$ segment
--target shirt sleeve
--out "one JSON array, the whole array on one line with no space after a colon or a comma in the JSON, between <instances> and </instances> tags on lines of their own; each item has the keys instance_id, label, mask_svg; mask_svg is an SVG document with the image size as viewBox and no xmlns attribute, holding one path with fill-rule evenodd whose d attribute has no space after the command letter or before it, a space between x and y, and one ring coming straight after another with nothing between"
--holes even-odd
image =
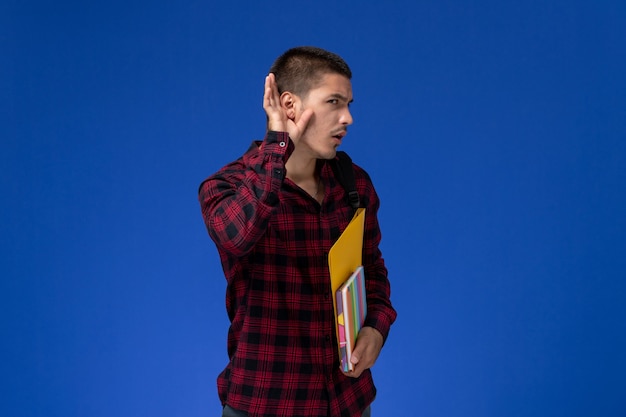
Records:
<instances>
[{"instance_id":1,"label":"shirt sleeve","mask_svg":"<svg viewBox=\"0 0 626 417\"><path fill-rule=\"evenodd\" d=\"M248 253L265 232L270 218L279 203L279 192L285 177L285 163L295 147L286 132L269 131L259 149L250 151L241 158L223 168L200 185L198 196L204 220L209 234L219 248L235 257L241 257Z\"/></svg>"},{"instance_id":2,"label":"shirt sleeve","mask_svg":"<svg viewBox=\"0 0 626 417\"><path fill-rule=\"evenodd\" d=\"M363 262L365 269L367 301L367 314L364 325L377 329L382 335L385 342L391 326L397 317L397 313L390 302L390 283L388 279L388 273L379 246L381 239L381 234L378 221L378 212L380 201L368 176L367 179L367 209L365 219Z\"/></svg>"}]
</instances>

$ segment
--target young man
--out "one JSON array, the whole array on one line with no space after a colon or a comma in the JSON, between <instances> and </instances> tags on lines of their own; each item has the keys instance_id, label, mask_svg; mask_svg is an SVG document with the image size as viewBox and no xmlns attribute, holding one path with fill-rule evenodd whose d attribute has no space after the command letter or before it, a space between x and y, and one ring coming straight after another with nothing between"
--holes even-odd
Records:
<instances>
[{"instance_id":1,"label":"young man","mask_svg":"<svg viewBox=\"0 0 626 417\"><path fill-rule=\"evenodd\" d=\"M396 314L390 302L390 288L385 265L379 249L380 233L377 217L379 201L369 176L359 166L353 166L362 207L366 207L363 259L365 270L368 312L353 354L354 371L345 374L340 370L328 265L328 251L351 220L354 212L330 165L353 120L349 108L352 98L351 71L341 57L313 46L289 49L276 60L266 78L263 104L267 117L267 132L262 142L255 142L241 158L227 165L200 185L199 198L206 226L218 249L227 281L226 306L231 324L228 335L228 353L231 360L218 378L218 392L224 408L224 416L271 417L315 417L366 416L376 393L370 370L376 361Z\"/></svg>"}]
</instances>

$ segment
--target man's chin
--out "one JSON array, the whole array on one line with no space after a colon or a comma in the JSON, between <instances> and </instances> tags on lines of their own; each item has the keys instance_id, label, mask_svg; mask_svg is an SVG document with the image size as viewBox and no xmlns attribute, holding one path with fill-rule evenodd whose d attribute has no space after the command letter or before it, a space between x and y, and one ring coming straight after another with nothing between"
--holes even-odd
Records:
<instances>
[{"instance_id":1,"label":"man's chin","mask_svg":"<svg viewBox=\"0 0 626 417\"><path fill-rule=\"evenodd\" d=\"M321 159L330 160L334 159L336 157L337 153L337 148L333 148L333 149L323 154Z\"/></svg>"}]
</instances>

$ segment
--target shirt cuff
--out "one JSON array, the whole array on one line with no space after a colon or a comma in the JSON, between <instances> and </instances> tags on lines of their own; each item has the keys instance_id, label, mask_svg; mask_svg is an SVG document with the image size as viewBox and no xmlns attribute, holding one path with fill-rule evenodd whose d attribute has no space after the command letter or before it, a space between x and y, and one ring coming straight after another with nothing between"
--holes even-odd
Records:
<instances>
[{"instance_id":1,"label":"shirt cuff","mask_svg":"<svg viewBox=\"0 0 626 417\"><path fill-rule=\"evenodd\" d=\"M282 157L284 162L289 158L295 147L287 132L269 131L266 134L263 147L265 152L277 156Z\"/></svg>"},{"instance_id":2,"label":"shirt cuff","mask_svg":"<svg viewBox=\"0 0 626 417\"><path fill-rule=\"evenodd\" d=\"M369 312L369 310L363 325L363 326L367 326L372 327L379 331L383 337L383 343L385 343L389 334L391 325L393 321L388 316L381 312Z\"/></svg>"}]
</instances>

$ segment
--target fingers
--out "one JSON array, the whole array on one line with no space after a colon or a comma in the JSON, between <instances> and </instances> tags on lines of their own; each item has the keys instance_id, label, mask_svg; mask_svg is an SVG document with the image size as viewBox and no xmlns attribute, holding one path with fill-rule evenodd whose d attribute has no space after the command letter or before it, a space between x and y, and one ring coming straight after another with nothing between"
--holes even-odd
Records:
<instances>
[{"instance_id":1,"label":"fingers","mask_svg":"<svg viewBox=\"0 0 626 417\"><path fill-rule=\"evenodd\" d=\"M347 376L353 378L357 378L367 369L371 368L371 366L367 367L362 364L357 364L353 365L353 370L349 371L345 371L342 373Z\"/></svg>"},{"instance_id":2,"label":"fingers","mask_svg":"<svg viewBox=\"0 0 626 417\"><path fill-rule=\"evenodd\" d=\"M313 111L310 109L305 109L302 114L301 114L299 119L296 124L297 127L300 132L304 132L305 129L311 119L313 115Z\"/></svg>"},{"instance_id":3,"label":"fingers","mask_svg":"<svg viewBox=\"0 0 626 417\"><path fill-rule=\"evenodd\" d=\"M268 129L276 131L287 131L287 118L281 106L280 97L275 80L274 74L270 73L265 77L265 86L263 102L263 107L266 113L268 120Z\"/></svg>"},{"instance_id":4,"label":"fingers","mask_svg":"<svg viewBox=\"0 0 626 417\"><path fill-rule=\"evenodd\" d=\"M356 345L350 360L355 370L345 373L347 376L357 378L367 369L371 368L375 363L380 353L382 346L382 335L375 329L367 326L362 329L358 336Z\"/></svg>"},{"instance_id":5,"label":"fingers","mask_svg":"<svg viewBox=\"0 0 626 417\"><path fill-rule=\"evenodd\" d=\"M264 91L263 102L263 108L267 110L267 108L271 106L271 89L270 85L269 76L266 76L265 79Z\"/></svg>"},{"instance_id":6,"label":"fingers","mask_svg":"<svg viewBox=\"0 0 626 417\"><path fill-rule=\"evenodd\" d=\"M345 372L344 373L347 377L357 378L367 369L373 366L373 360L370 364L368 359L369 355L365 352L364 352L366 344L361 342L360 346L357 342L357 345L352 353L350 360L353 366L353 370Z\"/></svg>"},{"instance_id":7,"label":"fingers","mask_svg":"<svg viewBox=\"0 0 626 417\"><path fill-rule=\"evenodd\" d=\"M264 95L263 106L266 111L269 109L275 109L279 102L280 98L275 81L275 76L271 73L266 76L265 81L265 86Z\"/></svg>"}]
</instances>

